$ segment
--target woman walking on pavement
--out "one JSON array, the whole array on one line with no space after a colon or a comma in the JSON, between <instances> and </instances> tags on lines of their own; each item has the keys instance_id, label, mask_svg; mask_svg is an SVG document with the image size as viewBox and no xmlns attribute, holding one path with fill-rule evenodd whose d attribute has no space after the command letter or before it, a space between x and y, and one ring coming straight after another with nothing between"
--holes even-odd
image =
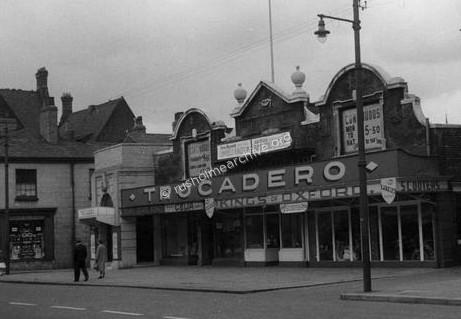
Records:
<instances>
[{"instance_id":1,"label":"woman walking on pavement","mask_svg":"<svg viewBox=\"0 0 461 319\"><path fill-rule=\"evenodd\" d=\"M96 266L95 269L100 272L100 276L97 278L100 279L105 277L105 264L107 261L107 249L103 244L102 240L99 240L98 243L99 244L96 250L95 262Z\"/></svg>"}]
</instances>

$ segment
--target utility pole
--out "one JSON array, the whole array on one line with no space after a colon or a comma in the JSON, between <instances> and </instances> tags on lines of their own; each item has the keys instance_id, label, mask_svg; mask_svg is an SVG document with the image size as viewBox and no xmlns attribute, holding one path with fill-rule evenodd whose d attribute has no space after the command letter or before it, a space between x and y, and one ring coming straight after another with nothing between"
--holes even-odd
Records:
<instances>
[{"instance_id":1,"label":"utility pole","mask_svg":"<svg viewBox=\"0 0 461 319\"><path fill-rule=\"evenodd\" d=\"M371 292L371 273L369 232L369 215L368 204L366 158L364 127L364 117L362 97L362 67L361 58L360 35L361 24L359 14L359 9L367 7L365 1L365 7L361 7L360 0L353 0L353 20L330 16L322 14L317 14L320 19L318 26L318 30L313 33L317 35L320 42L325 42L330 31L326 30L324 19L331 19L351 23L354 31L355 57L355 97L357 116L358 155L359 180L360 198L360 220L361 239L363 278L363 288L364 292Z\"/></svg>"},{"instance_id":2,"label":"utility pole","mask_svg":"<svg viewBox=\"0 0 461 319\"><path fill-rule=\"evenodd\" d=\"M272 15L271 4L271 0L268 0L269 8L269 18L270 44L270 49L271 69L271 79L272 83L275 83L274 61L273 46L273 40L272 21Z\"/></svg>"},{"instance_id":3,"label":"utility pole","mask_svg":"<svg viewBox=\"0 0 461 319\"><path fill-rule=\"evenodd\" d=\"M10 272L10 264L9 231L9 174L8 151L9 146L8 135L8 124L6 124L4 128L4 172L5 176L4 181L5 201L4 214L4 229L3 233L5 234L4 249L5 273L7 276Z\"/></svg>"}]
</instances>

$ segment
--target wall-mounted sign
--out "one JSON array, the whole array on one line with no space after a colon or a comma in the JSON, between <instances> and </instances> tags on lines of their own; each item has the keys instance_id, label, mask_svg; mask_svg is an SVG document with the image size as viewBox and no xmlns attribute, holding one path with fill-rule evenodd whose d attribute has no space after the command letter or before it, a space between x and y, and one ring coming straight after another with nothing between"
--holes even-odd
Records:
<instances>
[{"instance_id":1,"label":"wall-mounted sign","mask_svg":"<svg viewBox=\"0 0 461 319\"><path fill-rule=\"evenodd\" d=\"M211 160L210 143L208 139L196 142L188 143L187 145L187 149L188 177L197 176L201 173L207 169L211 169Z\"/></svg>"},{"instance_id":2,"label":"wall-mounted sign","mask_svg":"<svg viewBox=\"0 0 461 319\"><path fill-rule=\"evenodd\" d=\"M411 180L407 179L402 179L398 181L398 190L402 192L418 193L421 192L434 192L443 191L448 189L448 182L443 180L431 179L424 180L420 179Z\"/></svg>"},{"instance_id":3,"label":"wall-mounted sign","mask_svg":"<svg viewBox=\"0 0 461 319\"><path fill-rule=\"evenodd\" d=\"M252 139L252 151L256 153L260 152L264 153L284 149L290 147L292 143L292 139L289 132L281 133Z\"/></svg>"},{"instance_id":4,"label":"wall-mounted sign","mask_svg":"<svg viewBox=\"0 0 461 319\"><path fill-rule=\"evenodd\" d=\"M90 236L90 249L91 259L95 259L96 253L95 255L96 248L96 244L95 235L93 232Z\"/></svg>"},{"instance_id":5,"label":"wall-mounted sign","mask_svg":"<svg viewBox=\"0 0 461 319\"><path fill-rule=\"evenodd\" d=\"M304 212L307 210L308 206L308 202L301 202L297 203L292 203L280 204L280 210L282 214L299 213Z\"/></svg>"},{"instance_id":6,"label":"wall-mounted sign","mask_svg":"<svg viewBox=\"0 0 461 319\"><path fill-rule=\"evenodd\" d=\"M179 203L188 203L199 202L201 206L196 209L204 209L203 203L205 198L214 198L217 209L224 208L255 206L269 204L296 203L341 198L355 197L359 195L357 156L350 156L330 161L313 162L300 165L287 165L282 167L229 174L218 175L181 190L176 190L178 184L171 184L171 195L169 199L161 199L161 193L162 185L122 190L122 205L124 210L131 207L154 207ZM401 192L436 192L448 190L448 183L445 177L437 177L437 171L429 168L427 160L410 156L400 151L394 150L382 152L374 152L368 155L369 160L377 163L380 168L369 174L368 193L372 195L381 196L384 191L392 192L391 187L396 189L397 194ZM411 165L404 170L409 175L405 177L399 177L402 165L407 165L411 162ZM382 179L396 178L396 186L382 183ZM173 206L168 211L181 211L187 207ZM428 168L426 176L420 176L421 167ZM135 193L136 200L132 201L128 198ZM403 157L403 163L398 162Z\"/></svg>"},{"instance_id":7,"label":"wall-mounted sign","mask_svg":"<svg viewBox=\"0 0 461 319\"><path fill-rule=\"evenodd\" d=\"M164 206L164 212L166 213L181 212L186 211L203 210L204 206L203 202L184 202L186 203L169 204Z\"/></svg>"},{"instance_id":8,"label":"wall-mounted sign","mask_svg":"<svg viewBox=\"0 0 461 319\"><path fill-rule=\"evenodd\" d=\"M112 251L113 259L115 260L119 259L118 254L118 234L115 230L112 234Z\"/></svg>"},{"instance_id":9,"label":"wall-mounted sign","mask_svg":"<svg viewBox=\"0 0 461 319\"><path fill-rule=\"evenodd\" d=\"M251 154L258 154L270 152L288 148L292 145L292 139L289 131L281 133L235 142L218 145L217 150L217 154L218 160L221 160L238 157Z\"/></svg>"},{"instance_id":10,"label":"wall-mounted sign","mask_svg":"<svg viewBox=\"0 0 461 319\"><path fill-rule=\"evenodd\" d=\"M365 147L367 149L382 149L385 147L384 132L383 117L382 104L373 104L364 106L364 125ZM355 108L342 111L342 140L344 153L358 152L358 144L357 113Z\"/></svg>"},{"instance_id":11,"label":"wall-mounted sign","mask_svg":"<svg viewBox=\"0 0 461 319\"><path fill-rule=\"evenodd\" d=\"M218 145L217 150L217 156L218 160L233 158L244 155L245 154L250 154L251 152L251 140L249 139L247 140L246 140L235 142Z\"/></svg>"}]
</instances>

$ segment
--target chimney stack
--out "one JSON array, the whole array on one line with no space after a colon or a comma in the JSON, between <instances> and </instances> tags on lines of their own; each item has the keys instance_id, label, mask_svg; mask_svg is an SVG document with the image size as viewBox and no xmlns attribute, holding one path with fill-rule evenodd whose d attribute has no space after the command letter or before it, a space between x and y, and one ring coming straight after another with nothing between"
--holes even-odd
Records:
<instances>
[{"instance_id":1,"label":"chimney stack","mask_svg":"<svg viewBox=\"0 0 461 319\"><path fill-rule=\"evenodd\" d=\"M54 104L54 98L49 96L48 88L47 83L48 72L45 67L41 67L36 73L37 91L40 97L42 104L40 112L39 120L40 124L40 133L43 138L48 142L52 144L56 144L58 140L57 115L57 108Z\"/></svg>"},{"instance_id":2,"label":"chimney stack","mask_svg":"<svg viewBox=\"0 0 461 319\"><path fill-rule=\"evenodd\" d=\"M142 116L137 116L139 117L136 117L134 126L133 127L130 131L142 134L146 134L146 128L143 124Z\"/></svg>"},{"instance_id":3,"label":"chimney stack","mask_svg":"<svg viewBox=\"0 0 461 319\"><path fill-rule=\"evenodd\" d=\"M52 104L49 101L49 96L47 82L48 72L45 67L40 67L42 68L39 68L35 75L36 76L37 92L39 93L42 103L42 107L49 106L47 105Z\"/></svg>"},{"instance_id":4,"label":"chimney stack","mask_svg":"<svg viewBox=\"0 0 461 319\"><path fill-rule=\"evenodd\" d=\"M58 110L54 103L54 98L50 98L49 102L54 104L52 104L42 107L40 114L40 131L41 135L47 142L52 144L56 144L58 140L57 114Z\"/></svg>"},{"instance_id":5,"label":"chimney stack","mask_svg":"<svg viewBox=\"0 0 461 319\"><path fill-rule=\"evenodd\" d=\"M68 92L64 92L61 97L62 107L62 113L60 121L60 124L64 123L67 119L72 113L73 112L72 105L73 99L72 95Z\"/></svg>"}]
</instances>

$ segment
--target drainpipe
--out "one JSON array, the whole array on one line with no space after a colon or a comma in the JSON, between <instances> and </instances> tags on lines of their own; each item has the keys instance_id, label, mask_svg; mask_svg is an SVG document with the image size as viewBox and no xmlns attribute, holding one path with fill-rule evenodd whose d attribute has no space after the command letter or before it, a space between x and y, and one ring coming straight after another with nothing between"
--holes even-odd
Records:
<instances>
[{"instance_id":1,"label":"drainpipe","mask_svg":"<svg viewBox=\"0 0 461 319\"><path fill-rule=\"evenodd\" d=\"M75 209L75 178L74 163L70 163L71 175L70 174L71 182L72 203L72 211L71 238L71 242L72 252L74 252L75 243L76 237L76 225L75 220L76 216Z\"/></svg>"},{"instance_id":2,"label":"drainpipe","mask_svg":"<svg viewBox=\"0 0 461 319\"><path fill-rule=\"evenodd\" d=\"M430 125L429 118L426 118L426 155L429 156L431 155L430 135Z\"/></svg>"}]
</instances>

